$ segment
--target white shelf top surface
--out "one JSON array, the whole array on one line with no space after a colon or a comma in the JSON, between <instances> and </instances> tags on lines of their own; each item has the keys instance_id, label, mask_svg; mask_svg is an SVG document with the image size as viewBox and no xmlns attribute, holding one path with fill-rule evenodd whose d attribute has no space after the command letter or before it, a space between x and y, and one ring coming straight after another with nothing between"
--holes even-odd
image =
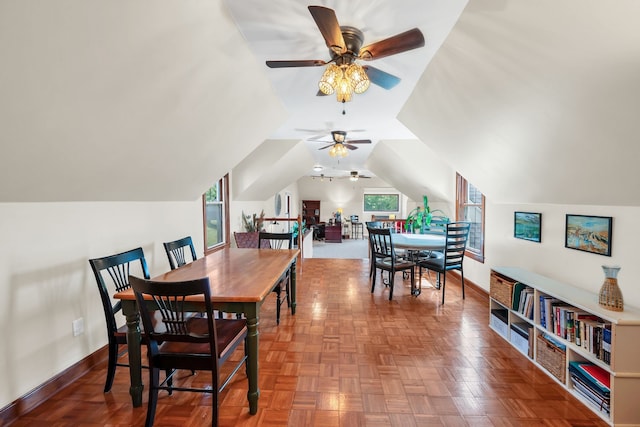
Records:
<instances>
[{"instance_id":1,"label":"white shelf top surface","mask_svg":"<svg viewBox=\"0 0 640 427\"><path fill-rule=\"evenodd\" d=\"M621 325L640 325L640 309L626 305L624 307L624 311L618 312L606 309L598 304L598 294L567 284L559 282L545 276L517 267L493 267L492 270L514 280L528 285L544 293L566 302L578 308L597 315L606 321Z\"/></svg>"}]
</instances>

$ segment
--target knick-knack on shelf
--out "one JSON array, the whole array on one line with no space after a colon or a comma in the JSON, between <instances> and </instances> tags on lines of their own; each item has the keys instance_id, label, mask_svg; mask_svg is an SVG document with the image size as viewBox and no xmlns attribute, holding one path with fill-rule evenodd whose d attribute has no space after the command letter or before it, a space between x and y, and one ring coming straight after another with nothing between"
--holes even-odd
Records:
<instances>
[{"instance_id":1,"label":"knick-knack on shelf","mask_svg":"<svg viewBox=\"0 0 640 427\"><path fill-rule=\"evenodd\" d=\"M599 292L599 304L606 309L614 311L623 311L624 307L623 297L620 289L618 285L617 275L621 267L617 266L607 266L603 265L602 268L605 275L605 280Z\"/></svg>"}]
</instances>

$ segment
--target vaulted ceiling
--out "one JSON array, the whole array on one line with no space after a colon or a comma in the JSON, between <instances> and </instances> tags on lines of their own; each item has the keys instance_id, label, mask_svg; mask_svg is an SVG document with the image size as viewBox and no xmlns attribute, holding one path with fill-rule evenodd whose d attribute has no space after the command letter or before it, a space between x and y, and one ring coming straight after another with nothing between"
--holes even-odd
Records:
<instances>
[{"instance_id":1,"label":"vaulted ceiling","mask_svg":"<svg viewBox=\"0 0 640 427\"><path fill-rule=\"evenodd\" d=\"M367 170L414 198L426 193L448 198L451 173L458 170L496 202L627 205L640 206L640 192L631 184L640 180L637 166L640 100L640 32L635 28L640 5L636 0L605 2L598 0L472 0L468 3L443 1L353 1L341 11L338 1L313 2L335 8L341 24L360 26L367 40L376 40L419 26L427 41L426 47L375 62L375 66L402 78L402 84L388 92L375 87L347 105L344 117L335 99L315 97L316 86L303 91L299 85L316 84L320 69L268 70L249 29L253 28L266 43L278 41L277 59L324 59L329 54L305 6L295 0L218 2L153 0L118 2L60 0L42 1L0 0L0 180L0 202L115 200L194 200L216 179L230 170L238 171L237 196L247 201L270 195L309 172L317 157L319 143L305 141L312 131L340 127L365 130L349 136L374 140L370 150L363 149L327 168ZM239 11L252 10L253 27L241 19ZM295 104L308 98L314 115ZM292 85L285 97L282 84ZM372 105L379 113L364 114Z\"/></svg>"}]
</instances>

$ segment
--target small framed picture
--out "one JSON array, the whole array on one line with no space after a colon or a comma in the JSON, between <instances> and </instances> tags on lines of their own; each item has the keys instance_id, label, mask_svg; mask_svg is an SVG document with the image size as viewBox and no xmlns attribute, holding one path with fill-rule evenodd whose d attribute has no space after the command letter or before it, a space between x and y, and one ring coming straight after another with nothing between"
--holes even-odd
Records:
<instances>
[{"instance_id":1,"label":"small framed picture","mask_svg":"<svg viewBox=\"0 0 640 427\"><path fill-rule=\"evenodd\" d=\"M535 242L541 242L541 213L525 212L520 212L516 211L514 214L514 237Z\"/></svg>"},{"instance_id":2,"label":"small framed picture","mask_svg":"<svg viewBox=\"0 0 640 427\"><path fill-rule=\"evenodd\" d=\"M566 214L565 247L607 256L611 256L612 217L580 215Z\"/></svg>"}]
</instances>

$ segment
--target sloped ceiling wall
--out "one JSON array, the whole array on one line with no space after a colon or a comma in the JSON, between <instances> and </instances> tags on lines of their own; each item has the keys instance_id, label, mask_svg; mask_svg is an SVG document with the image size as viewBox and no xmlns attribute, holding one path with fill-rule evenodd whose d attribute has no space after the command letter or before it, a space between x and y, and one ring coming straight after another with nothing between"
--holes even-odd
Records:
<instances>
[{"instance_id":1,"label":"sloped ceiling wall","mask_svg":"<svg viewBox=\"0 0 640 427\"><path fill-rule=\"evenodd\" d=\"M287 118L264 73L263 66L251 55L235 25L220 2L153 0L139 0L128 2L56 0L27 2L18 0L7 0L0 3L0 134L2 149L0 160L0 202L103 200L135 201L194 200L256 147Z\"/></svg>"},{"instance_id":2,"label":"sloped ceiling wall","mask_svg":"<svg viewBox=\"0 0 640 427\"><path fill-rule=\"evenodd\" d=\"M417 140L385 140L377 143L367 162L367 168L375 172L376 176L400 191L414 201L421 201L424 195L428 195L431 202L451 202L455 192L455 171L426 145Z\"/></svg>"},{"instance_id":3,"label":"sloped ceiling wall","mask_svg":"<svg viewBox=\"0 0 640 427\"><path fill-rule=\"evenodd\" d=\"M27 2L19 0L3 0L0 5L0 121L2 152L0 159L0 202L121 200L194 200L213 182L245 158L288 118L265 76L264 65L257 62L220 2L149 0L121 2L59 0ZM638 182L640 87L640 31L636 30L640 7L638 0L539 0L471 0L398 117L434 154L470 180L496 202L625 205L640 205L640 189L630 183ZM392 185L418 198L425 194L452 194L447 187L436 188L429 178L428 190L408 187L383 164L383 157L371 158L370 169ZM420 172L397 167L412 180ZM265 192L278 192L275 181Z\"/></svg>"},{"instance_id":4,"label":"sloped ceiling wall","mask_svg":"<svg viewBox=\"0 0 640 427\"><path fill-rule=\"evenodd\" d=\"M447 159L466 177L496 202L613 205L640 205L640 191L636 185L624 185L640 181L638 136L640 132L640 33L637 29L637 18L640 14L640 2L629 0L612 2L574 0L508 1L500 8L483 8L484 0L472 0L442 47L423 75L416 89L399 115L399 119L440 157Z\"/></svg>"},{"instance_id":5,"label":"sloped ceiling wall","mask_svg":"<svg viewBox=\"0 0 640 427\"><path fill-rule=\"evenodd\" d=\"M303 141L287 140L267 140L237 165L232 171L232 199L238 201L259 201L266 200L277 192L306 174L313 165L313 158Z\"/></svg>"}]
</instances>

